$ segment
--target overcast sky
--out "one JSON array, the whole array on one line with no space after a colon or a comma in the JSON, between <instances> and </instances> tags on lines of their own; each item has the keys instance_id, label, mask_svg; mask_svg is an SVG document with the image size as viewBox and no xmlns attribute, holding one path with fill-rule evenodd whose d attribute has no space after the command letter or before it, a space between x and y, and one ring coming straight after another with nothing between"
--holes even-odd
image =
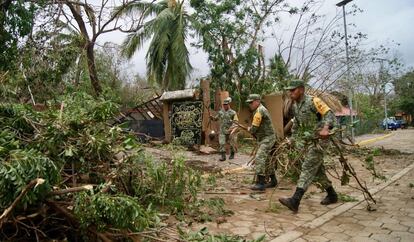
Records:
<instances>
[{"instance_id":1,"label":"overcast sky","mask_svg":"<svg viewBox=\"0 0 414 242\"><path fill-rule=\"evenodd\" d=\"M381 44L386 44L395 41L401 45L391 45L401 57L406 67L414 67L414 31L412 30L414 23L414 0L354 0L346 6L349 8L351 4L355 4L364 11L355 16L347 15L347 22L350 24L355 24L357 28L349 28L347 32L361 32L368 35L368 40L366 41L367 47L375 47ZM203 76L208 75L209 69L207 62L207 55L201 50L190 48L190 61L194 68L192 79ZM148 43L140 51L136 53L132 60L133 72L137 72L144 76L146 68L145 61L145 54L148 48ZM328 15L332 15L342 10L334 5L340 0L326 0L320 12ZM268 59L277 51L273 49L274 45L264 42L266 59ZM105 36L104 41L112 41L117 43L121 43L123 39L122 35L115 35ZM285 1L294 5L304 3L300 0L287 0ZM286 23L287 28L291 25L293 20L286 19L282 19L282 24Z\"/></svg>"},{"instance_id":2,"label":"overcast sky","mask_svg":"<svg viewBox=\"0 0 414 242\"><path fill-rule=\"evenodd\" d=\"M349 16L347 20L356 24L358 29L362 32L368 34L368 39L374 44L387 43L385 42L393 40L402 45L396 48L406 65L412 67L414 66L414 15L414 0L353 0L357 5L365 11L357 16Z\"/></svg>"}]
</instances>

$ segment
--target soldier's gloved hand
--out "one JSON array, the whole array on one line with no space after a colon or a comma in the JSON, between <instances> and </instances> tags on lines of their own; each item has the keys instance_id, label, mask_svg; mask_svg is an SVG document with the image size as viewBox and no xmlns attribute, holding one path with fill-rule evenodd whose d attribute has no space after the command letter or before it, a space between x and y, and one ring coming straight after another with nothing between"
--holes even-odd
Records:
<instances>
[{"instance_id":1,"label":"soldier's gloved hand","mask_svg":"<svg viewBox=\"0 0 414 242\"><path fill-rule=\"evenodd\" d=\"M324 126L324 128L323 128L319 131L319 135L321 139L327 139L329 136L329 126Z\"/></svg>"},{"instance_id":2,"label":"soldier's gloved hand","mask_svg":"<svg viewBox=\"0 0 414 242\"><path fill-rule=\"evenodd\" d=\"M293 146L294 144L294 140L290 138L287 137L285 138L288 145Z\"/></svg>"}]
</instances>

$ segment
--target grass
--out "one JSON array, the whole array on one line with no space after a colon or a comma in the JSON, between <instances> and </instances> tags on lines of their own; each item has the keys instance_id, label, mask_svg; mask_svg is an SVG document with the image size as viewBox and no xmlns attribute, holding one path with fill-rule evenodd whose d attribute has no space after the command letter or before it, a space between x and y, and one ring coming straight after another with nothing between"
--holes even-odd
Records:
<instances>
[{"instance_id":1,"label":"grass","mask_svg":"<svg viewBox=\"0 0 414 242\"><path fill-rule=\"evenodd\" d=\"M282 206L278 203L269 203L269 207L266 210L266 212L276 213L278 213L276 214L281 213L279 212L283 210Z\"/></svg>"},{"instance_id":2,"label":"grass","mask_svg":"<svg viewBox=\"0 0 414 242\"><path fill-rule=\"evenodd\" d=\"M355 202L359 200L357 199L356 198L346 194L338 193L338 197L339 201L346 202Z\"/></svg>"}]
</instances>

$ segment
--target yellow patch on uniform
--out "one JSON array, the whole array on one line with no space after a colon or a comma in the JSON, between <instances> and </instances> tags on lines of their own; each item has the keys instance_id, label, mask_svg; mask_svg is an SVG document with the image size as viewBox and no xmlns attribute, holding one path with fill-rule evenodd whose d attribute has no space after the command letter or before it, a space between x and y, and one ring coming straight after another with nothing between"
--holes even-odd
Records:
<instances>
[{"instance_id":1,"label":"yellow patch on uniform","mask_svg":"<svg viewBox=\"0 0 414 242\"><path fill-rule=\"evenodd\" d=\"M235 121L239 121L238 118L237 114L235 114L233 120Z\"/></svg>"},{"instance_id":2,"label":"yellow patch on uniform","mask_svg":"<svg viewBox=\"0 0 414 242\"><path fill-rule=\"evenodd\" d=\"M322 114L320 115L325 115L330 109L328 105L323 101L319 98L318 97L314 97L313 100L313 102L318 113Z\"/></svg>"},{"instance_id":3,"label":"yellow patch on uniform","mask_svg":"<svg viewBox=\"0 0 414 242\"><path fill-rule=\"evenodd\" d=\"M260 126L262 119L262 114L260 112L256 112L253 118L252 125L258 127Z\"/></svg>"}]
</instances>

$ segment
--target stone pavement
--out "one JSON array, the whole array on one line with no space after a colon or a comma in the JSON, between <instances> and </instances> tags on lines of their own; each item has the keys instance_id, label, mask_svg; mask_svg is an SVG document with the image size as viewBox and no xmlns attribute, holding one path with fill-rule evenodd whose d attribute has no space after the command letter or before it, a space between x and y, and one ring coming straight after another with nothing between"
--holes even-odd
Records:
<instances>
[{"instance_id":1,"label":"stone pavement","mask_svg":"<svg viewBox=\"0 0 414 242\"><path fill-rule=\"evenodd\" d=\"M391 184L377 194L377 210L372 212L366 210L363 203L329 221L321 226L310 231L294 241L296 242L307 241L387 241L404 241L408 242L414 241L414 170L412 169L400 179Z\"/></svg>"},{"instance_id":2,"label":"stone pavement","mask_svg":"<svg viewBox=\"0 0 414 242\"><path fill-rule=\"evenodd\" d=\"M219 223L211 222L200 224L193 224L190 228L194 231L206 227L213 234L238 235L250 240L265 235L267 241L344 241L348 240L359 241L403 241L414 240L414 211L413 188L409 186L410 183L414 185L414 155L391 155L381 157L376 164L387 178L386 182L377 179L373 180L367 173L360 160L350 156L350 161L361 178L366 181L371 192L377 200L377 211L368 212L361 193L347 186L340 186L338 179L332 179L338 192L345 194L357 199L357 202L340 202L326 207L318 204L326 194L315 187L311 186L302 201L299 213L294 214L278 203L277 198L291 195L294 188L290 182L281 180L276 190L268 190L264 193L253 193L248 189L251 184L252 171L247 170L236 174L227 174L219 180L226 183L217 183L209 197L220 197L224 199L227 208L233 211L234 215L227 217ZM395 218L404 215L400 221ZM355 183L351 180L351 185L355 187ZM205 197L209 196L207 191Z\"/></svg>"},{"instance_id":3,"label":"stone pavement","mask_svg":"<svg viewBox=\"0 0 414 242\"><path fill-rule=\"evenodd\" d=\"M204 223L192 226L192 230L198 230L206 226L212 234L229 234L238 235L248 239L254 239L266 234L266 241L276 242L281 241L405 241L414 241L414 183L414 162L411 165L389 177L387 182L381 183L376 186L370 186L370 190L377 201L376 211L371 212L367 211L365 201L358 193L350 194L359 200L355 202L339 203L327 206L323 206L318 203L326 195L314 187L310 188L302 202L299 213L295 214L279 205L276 198L290 195L292 191L283 188L289 185L282 183L274 192L268 191L263 194L241 193L237 196L224 193L221 197L226 201L227 207L236 213L219 224L215 222ZM233 177L227 177L230 181Z\"/></svg>"},{"instance_id":4,"label":"stone pavement","mask_svg":"<svg viewBox=\"0 0 414 242\"><path fill-rule=\"evenodd\" d=\"M202 170L209 171L218 168L222 171L229 170L238 170L237 173L218 175L216 184L202 196L206 198L211 197L221 197L225 202L226 208L234 212L232 216L223 218L215 222L199 223L194 223L188 228L194 231L207 227L211 234L239 235L246 239L254 239L266 234L266 241L384 241L414 241L414 211L413 188L408 185L414 183L414 155L394 155L382 156L375 158L375 165L387 179L387 182L372 178L364 167L361 158L349 156L350 161L360 178L367 182L368 188L379 191L374 197L378 200L377 211L371 212L367 211L360 192L347 186L340 186L338 179L333 179L334 185L339 193L346 194L358 199L358 202L342 202L324 207L318 203L326 194L315 187L311 186L302 201L299 213L295 215L276 200L280 197L290 196L295 188L292 183L283 180L279 182L278 188L274 190L269 189L264 193L252 193L249 188L252 182L253 173L252 169L238 169L251 158L246 155L238 154L235 160L217 163L218 155L196 155L190 152L183 152L190 164L197 163ZM414 130L405 130L383 140L389 140L393 137L393 147L386 148L407 148L412 152L411 148L414 144ZM168 151L154 149L151 153L161 157L171 157ZM370 146L379 143L374 141ZM404 175L398 175L405 170ZM351 179L351 186L355 186Z\"/></svg>"},{"instance_id":5,"label":"stone pavement","mask_svg":"<svg viewBox=\"0 0 414 242\"><path fill-rule=\"evenodd\" d=\"M297 228L276 238L271 242L284 241L293 241L297 242L312 241L353 241L357 242L364 241L368 242L373 241L398 241L403 242L414 241L414 165L412 165L403 172L402 177L396 177L393 179L376 194L377 204L376 211L368 211L365 204L361 203L353 208L333 218L320 226L314 226L315 220Z\"/></svg>"}]
</instances>

